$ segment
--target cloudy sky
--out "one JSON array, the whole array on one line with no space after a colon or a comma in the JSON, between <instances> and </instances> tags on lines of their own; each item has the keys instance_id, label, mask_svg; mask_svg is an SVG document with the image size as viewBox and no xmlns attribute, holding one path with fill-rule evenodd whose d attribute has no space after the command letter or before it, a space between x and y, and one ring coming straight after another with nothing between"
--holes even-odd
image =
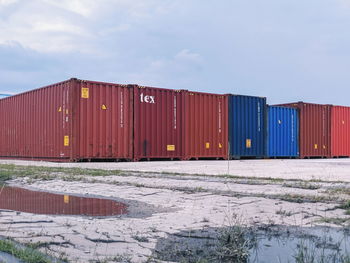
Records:
<instances>
[{"instance_id":1,"label":"cloudy sky","mask_svg":"<svg viewBox=\"0 0 350 263\"><path fill-rule=\"evenodd\" d=\"M350 105L350 0L143 0L0 0L0 93L16 93L74 77L85 79L122 83L135 83L174 89L185 89L219 93L228 93L267 96L269 104L302 100L313 102Z\"/></svg>"}]
</instances>

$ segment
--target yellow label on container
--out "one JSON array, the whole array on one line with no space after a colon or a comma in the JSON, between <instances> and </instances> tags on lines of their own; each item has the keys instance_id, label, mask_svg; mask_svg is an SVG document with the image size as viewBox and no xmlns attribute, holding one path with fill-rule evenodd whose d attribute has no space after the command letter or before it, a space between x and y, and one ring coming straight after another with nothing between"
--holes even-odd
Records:
<instances>
[{"instance_id":1,"label":"yellow label on container","mask_svg":"<svg viewBox=\"0 0 350 263\"><path fill-rule=\"evenodd\" d=\"M64 146L69 146L69 136L64 136Z\"/></svg>"},{"instance_id":2,"label":"yellow label on container","mask_svg":"<svg viewBox=\"0 0 350 263\"><path fill-rule=\"evenodd\" d=\"M314 144L314 149L318 149L318 144Z\"/></svg>"},{"instance_id":3,"label":"yellow label on container","mask_svg":"<svg viewBox=\"0 0 350 263\"><path fill-rule=\"evenodd\" d=\"M175 151L175 145L167 145L167 151Z\"/></svg>"},{"instance_id":4,"label":"yellow label on container","mask_svg":"<svg viewBox=\"0 0 350 263\"><path fill-rule=\"evenodd\" d=\"M106 104L105 106L104 103L101 107L102 110L107 110Z\"/></svg>"},{"instance_id":5,"label":"yellow label on container","mask_svg":"<svg viewBox=\"0 0 350 263\"><path fill-rule=\"evenodd\" d=\"M70 110L66 109L66 113L68 116L69 111Z\"/></svg>"},{"instance_id":6,"label":"yellow label on container","mask_svg":"<svg viewBox=\"0 0 350 263\"><path fill-rule=\"evenodd\" d=\"M246 139L246 148L251 148L251 139Z\"/></svg>"},{"instance_id":7,"label":"yellow label on container","mask_svg":"<svg viewBox=\"0 0 350 263\"><path fill-rule=\"evenodd\" d=\"M68 204L69 202L69 195L64 195L64 203Z\"/></svg>"},{"instance_id":8,"label":"yellow label on container","mask_svg":"<svg viewBox=\"0 0 350 263\"><path fill-rule=\"evenodd\" d=\"M89 88L82 88L81 91L81 97L84 98L89 98Z\"/></svg>"},{"instance_id":9,"label":"yellow label on container","mask_svg":"<svg viewBox=\"0 0 350 263\"><path fill-rule=\"evenodd\" d=\"M222 148L222 144L220 142L219 144L219 148Z\"/></svg>"},{"instance_id":10,"label":"yellow label on container","mask_svg":"<svg viewBox=\"0 0 350 263\"><path fill-rule=\"evenodd\" d=\"M62 107L59 107L58 112L62 112Z\"/></svg>"},{"instance_id":11,"label":"yellow label on container","mask_svg":"<svg viewBox=\"0 0 350 263\"><path fill-rule=\"evenodd\" d=\"M209 149L210 147L210 143L208 141L205 145L206 149Z\"/></svg>"}]
</instances>

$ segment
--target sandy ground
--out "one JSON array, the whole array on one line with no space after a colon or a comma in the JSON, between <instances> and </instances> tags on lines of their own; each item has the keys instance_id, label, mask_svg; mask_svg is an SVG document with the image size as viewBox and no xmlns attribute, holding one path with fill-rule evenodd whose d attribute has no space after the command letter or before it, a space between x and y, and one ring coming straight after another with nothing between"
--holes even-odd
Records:
<instances>
[{"instance_id":1,"label":"sandy ground","mask_svg":"<svg viewBox=\"0 0 350 263\"><path fill-rule=\"evenodd\" d=\"M38 215L8 211L1 211L0 224L0 235L11 237L20 242L48 242L47 246L41 250L57 256L67 257L71 262L97 262L101 260L116 262L116 258L131 258L131 262L153 262L154 250L159 240L175 233L212 227L223 227L235 223L235 217L245 226L263 225L308 226L323 225L326 218L345 219L344 223L349 225L349 218L342 209L334 208L349 197L344 191L332 191L336 189L349 189L350 175L350 159L335 159L333 160L269 160L219 161L159 162L117 163L80 163L68 164L1 160L0 164L9 163L20 165L29 165L94 168L150 172L154 173L139 173L127 172L122 175L96 176L86 176L75 181L73 177L68 181L58 174L56 179L44 181L39 179L19 178L12 180L10 184L27 188L69 194L95 195L114 198L125 199L131 210L135 209L133 202L139 202L137 208L142 216L132 213L118 217L98 218L75 216L56 216ZM299 181L292 180L278 181L271 179L257 179L261 177L266 177L290 179L303 179ZM224 174L238 175L245 178L230 178L222 176L214 176ZM183 175L170 173L203 174L201 175ZM301 181L318 179L323 181L309 182Z\"/></svg>"},{"instance_id":2,"label":"sandy ground","mask_svg":"<svg viewBox=\"0 0 350 263\"><path fill-rule=\"evenodd\" d=\"M263 160L242 160L220 161L210 160L212 161L162 161L140 162L126 162L94 163L57 163L47 162L8 160L0 160L0 164L33 165L37 166L62 167L76 167L115 170L142 171L149 172L161 172L178 173L197 174L218 175L226 174L249 177L267 177L289 179L294 179L309 180L316 179L328 181L343 181L350 182L350 159L281 159L265 159Z\"/></svg>"}]
</instances>

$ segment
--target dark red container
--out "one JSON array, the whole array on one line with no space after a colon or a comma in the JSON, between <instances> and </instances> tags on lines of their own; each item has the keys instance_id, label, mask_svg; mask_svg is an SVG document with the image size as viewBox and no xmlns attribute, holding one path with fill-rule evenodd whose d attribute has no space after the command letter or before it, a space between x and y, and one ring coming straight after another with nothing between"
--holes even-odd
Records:
<instances>
[{"instance_id":1,"label":"dark red container","mask_svg":"<svg viewBox=\"0 0 350 263\"><path fill-rule=\"evenodd\" d=\"M163 158L170 159L180 159L182 155L182 107L182 92L174 90L162 89L150 87L139 86L135 85L133 88L134 92L134 160L151 159L159 159Z\"/></svg>"},{"instance_id":2,"label":"dark red container","mask_svg":"<svg viewBox=\"0 0 350 263\"><path fill-rule=\"evenodd\" d=\"M300 144L300 158L315 157L330 157L331 155L331 105L314 104L310 103L299 102L295 103L283 104L279 106L287 106L299 109L300 119L300 132L299 136Z\"/></svg>"},{"instance_id":3,"label":"dark red container","mask_svg":"<svg viewBox=\"0 0 350 263\"><path fill-rule=\"evenodd\" d=\"M331 113L331 157L350 157L350 107L340 106L332 106Z\"/></svg>"},{"instance_id":4,"label":"dark red container","mask_svg":"<svg viewBox=\"0 0 350 263\"><path fill-rule=\"evenodd\" d=\"M186 160L191 159L208 158L223 159L228 159L228 97L225 95L212 94L206 93L183 91L183 139L182 143L183 153L182 159Z\"/></svg>"},{"instance_id":5,"label":"dark red container","mask_svg":"<svg viewBox=\"0 0 350 263\"><path fill-rule=\"evenodd\" d=\"M0 100L0 157L17 158L26 158L48 160L75 161L87 159L132 159L132 133L133 129L132 114L132 90L125 85L69 79L69 80Z\"/></svg>"}]
</instances>

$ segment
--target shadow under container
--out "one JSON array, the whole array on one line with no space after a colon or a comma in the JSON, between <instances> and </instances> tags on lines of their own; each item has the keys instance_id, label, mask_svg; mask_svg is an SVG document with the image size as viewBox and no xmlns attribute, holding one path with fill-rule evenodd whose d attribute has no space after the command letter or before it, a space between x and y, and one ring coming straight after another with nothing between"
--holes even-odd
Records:
<instances>
[{"instance_id":1,"label":"shadow under container","mask_svg":"<svg viewBox=\"0 0 350 263\"><path fill-rule=\"evenodd\" d=\"M293 108L289 107L267 106L267 120L266 153L267 157L272 157L276 158L281 157L289 158L295 157L299 157L299 123L298 110Z\"/></svg>"},{"instance_id":2,"label":"shadow under container","mask_svg":"<svg viewBox=\"0 0 350 263\"><path fill-rule=\"evenodd\" d=\"M229 108L228 112L229 120L229 150L231 159L248 158L263 158L265 154L266 118L266 98L261 97L238 95L229 95L228 99L229 101Z\"/></svg>"},{"instance_id":3,"label":"shadow under container","mask_svg":"<svg viewBox=\"0 0 350 263\"><path fill-rule=\"evenodd\" d=\"M301 102L294 103L290 103L277 105L280 106L292 107L299 110L299 136L300 158L306 158L315 157L326 158L331 156L331 110L332 106L330 105L317 104Z\"/></svg>"}]
</instances>

